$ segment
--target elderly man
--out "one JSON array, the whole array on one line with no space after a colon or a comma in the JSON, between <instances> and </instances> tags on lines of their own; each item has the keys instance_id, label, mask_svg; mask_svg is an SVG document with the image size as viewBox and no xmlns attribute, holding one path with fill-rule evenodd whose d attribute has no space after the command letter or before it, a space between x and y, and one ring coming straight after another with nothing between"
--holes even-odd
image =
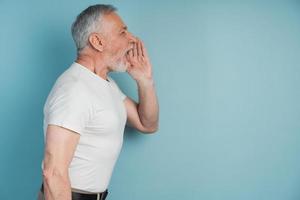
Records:
<instances>
[{"instance_id":1,"label":"elderly man","mask_svg":"<svg viewBox=\"0 0 300 200\"><path fill-rule=\"evenodd\" d=\"M144 133L155 133L158 129L158 123L159 111L157 98L154 85L151 66L147 52L142 41L131 34L113 6L100 4L89 7L79 14L72 26L72 35L77 48L77 58L66 71L59 76L49 94L44 107L44 120L45 152L42 164L43 174L43 182L38 199L61 200L105 199L108 193L108 187L113 170L122 146L124 129L126 124ZM138 103L125 95L108 73L113 72L127 72L137 82L139 99Z\"/></svg>"}]
</instances>

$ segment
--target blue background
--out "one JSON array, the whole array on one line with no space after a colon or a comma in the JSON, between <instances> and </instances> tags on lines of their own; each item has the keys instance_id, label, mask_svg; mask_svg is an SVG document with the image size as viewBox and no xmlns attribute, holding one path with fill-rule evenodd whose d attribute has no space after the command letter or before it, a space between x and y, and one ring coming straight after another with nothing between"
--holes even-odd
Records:
<instances>
[{"instance_id":1,"label":"blue background","mask_svg":"<svg viewBox=\"0 0 300 200\"><path fill-rule=\"evenodd\" d=\"M0 0L0 7L0 57L1 120L0 157L0 200L23 199L29 200L35 199L41 182L41 163L43 155L42 109L47 96L56 79L75 59L75 49L70 32L70 27L77 14L89 5L99 3L110 3L116 6L130 31L143 39L150 54L160 107L160 130L154 135L144 135L132 129L126 128L123 147L110 183L108 200L126 199L130 200L151 199L177 200L181 199L198 200L292 200L300 199L300 39L300 1L140 1L136 0L118 1L78 1L70 0L34 1L18 1ZM135 83L128 74L112 74L125 94L137 100L137 91Z\"/></svg>"}]
</instances>

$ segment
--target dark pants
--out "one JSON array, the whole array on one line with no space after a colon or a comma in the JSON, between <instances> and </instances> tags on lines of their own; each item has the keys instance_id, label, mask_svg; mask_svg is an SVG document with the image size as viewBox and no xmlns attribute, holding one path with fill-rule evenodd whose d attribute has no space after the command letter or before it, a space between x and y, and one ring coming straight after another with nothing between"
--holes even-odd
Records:
<instances>
[{"instance_id":1,"label":"dark pants","mask_svg":"<svg viewBox=\"0 0 300 200\"><path fill-rule=\"evenodd\" d=\"M76 192L77 193L73 192L72 193L72 200L105 200L108 194L108 193L107 189L101 196L99 194L98 198L96 197L93 198L88 196L84 194L80 194ZM44 193L43 193L41 188L38 195L38 199L36 200L45 200Z\"/></svg>"}]
</instances>

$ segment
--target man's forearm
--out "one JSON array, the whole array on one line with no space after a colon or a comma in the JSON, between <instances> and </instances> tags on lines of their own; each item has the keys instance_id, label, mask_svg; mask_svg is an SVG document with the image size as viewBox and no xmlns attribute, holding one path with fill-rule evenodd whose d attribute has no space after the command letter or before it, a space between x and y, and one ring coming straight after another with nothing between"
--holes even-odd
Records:
<instances>
[{"instance_id":1,"label":"man's forearm","mask_svg":"<svg viewBox=\"0 0 300 200\"><path fill-rule=\"evenodd\" d=\"M65 177L63 177L59 175L52 174L51 176L46 177L45 176L43 181L44 185L44 192L45 200L71 200L71 189L69 179Z\"/></svg>"},{"instance_id":2,"label":"man's forearm","mask_svg":"<svg viewBox=\"0 0 300 200\"><path fill-rule=\"evenodd\" d=\"M139 98L138 111L141 122L143 126L150 129L155 130L158 128L159 108L155 87L154 80L152 79L143 79L145 80L141 80L137 81Z\"/></svg>"}]
</instances>

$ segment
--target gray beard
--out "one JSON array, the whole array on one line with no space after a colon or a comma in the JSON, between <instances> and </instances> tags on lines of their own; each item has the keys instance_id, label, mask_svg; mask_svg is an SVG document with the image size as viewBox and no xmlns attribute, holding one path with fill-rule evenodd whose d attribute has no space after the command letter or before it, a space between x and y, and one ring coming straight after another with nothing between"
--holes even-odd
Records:
<instances>
[{"instance_id":1,"label":"gray beard","mask_svg":"<svg viewBox=\"0 0 300 200\"><path fill-rule=\"evenodd\" d=\"M118 62L114 67L113 71L114 70L116 72L126 72L126 70L127 68L125 63L123 62Z\"/></svg>"},{"instance_id":2,"label":"gray beard","mask_svg":"<svg viewBox=\"0 0 300 200\"><path fill-rule=\"evenodd\" d=\"M125 61L121 59L117 62L116 63L116 64L112 66L112 70L115 72L126 72L127 68L127 65Z\"/></svg>"}]
</instances>

